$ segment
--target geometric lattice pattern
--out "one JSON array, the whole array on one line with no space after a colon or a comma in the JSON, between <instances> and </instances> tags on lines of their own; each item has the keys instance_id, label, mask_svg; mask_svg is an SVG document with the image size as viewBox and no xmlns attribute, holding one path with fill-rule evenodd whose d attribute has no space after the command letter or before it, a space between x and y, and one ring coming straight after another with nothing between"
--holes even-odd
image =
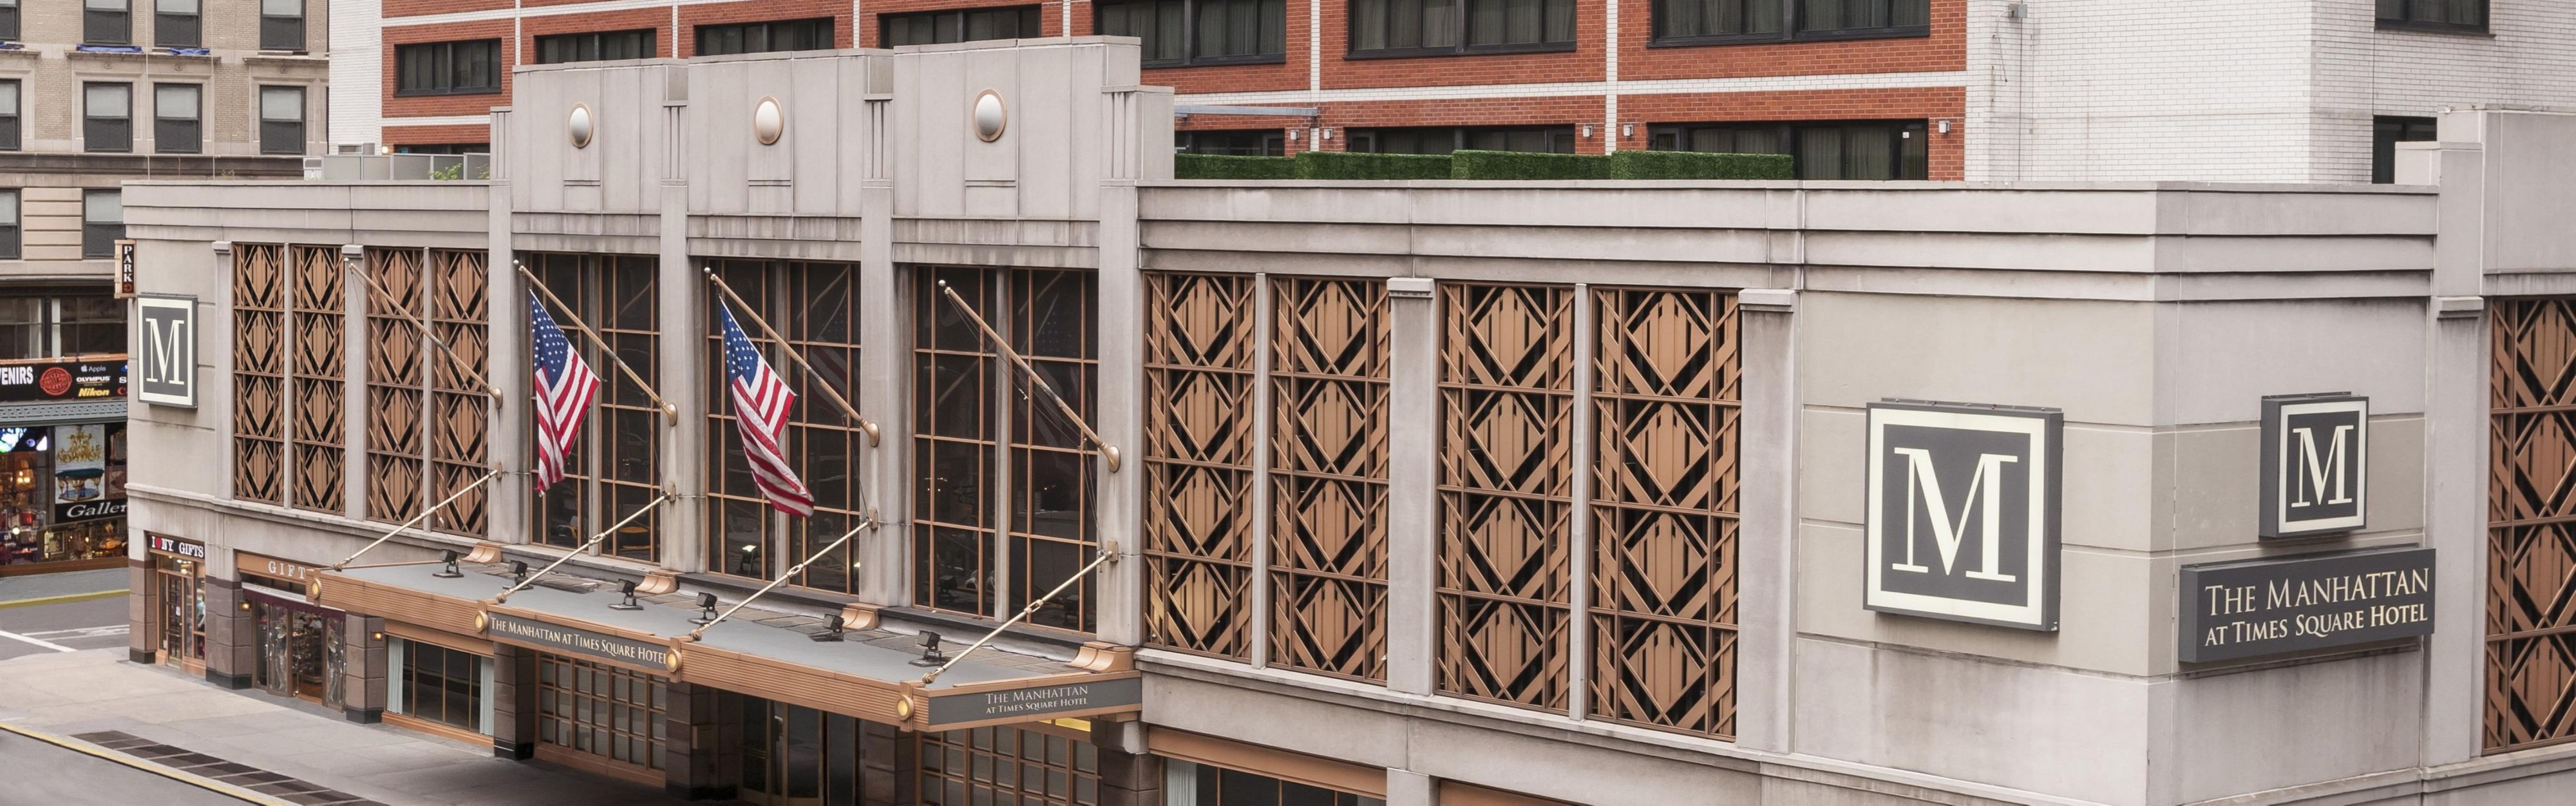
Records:
<instances>
[{"instance_id":1,"label":"geometric lattice pattern","mask_svg":"<svg viewBox=\"0 0 2576 806\"><path fill-rule=\"evenodd\" d=\"M446 359L433 355L419 324L426 315L426 281L420 249L369 249L365 263L377 286L364 295L366 314L366 518L389 522L405 522L419 513L426 479L426 362Z\"/></svg>"},{"instance_id":2,"label":"geometric lattice pattern","mask_svg":"<svg viewBox=\"0 0 2576 806\"><path fill-rule=\"evenodd\" d=\"M1272 280L1270 484L1270 663L1280 666L1366 681L1384 681L1386 659L1389 341L1388 306L1382 279L1278 278Z\"/></svg>"},{"instance_id":3,"label":"geometric lattice pattern","mask_svg":"<svg viewBox=\"0 0 2576 806\"><path fill-rule=\"evenodd\" d=\"M437 503L465 489L488 472L491 462L487 445L492 403L485 385L489 375L489 301L488 252L478 251L429 250L424 281L428 322L447 355L427 354L421 358L428 370L430 411L426 419L431 481L426 503ZM488 486L465 491L429 518L429 527L437 531L478 538L488 534Z\"/></svg>"},{"instance_id":4,"label":"geometric lattice pattern","mask_svg":"<svg viewBox=\"0 0 2576 806\"><path fill-rule=\"evenodd\" d=\"M283 245L238 243L233 246L233 430L234 438L233 494L238 499L277 504L286 503L284 490L286 422L286 271Z\"/></svg>"},{"instance_id":5,"label":"geometric lattice pattern","mask_svg":"<svg viewBox=\"0 0 2576 806\"><path fill-rule=\"evenodd\" d=\"M1740 368L1735 297L1727 293L1678 289L1600 289L1593 291L1595 344L1592 504L1590 711L1593 717L1719 737L1734 735Z\"/></svg>"},{"instance_id":6,"label":"geometric lattice pattern","mask_svg":"<svg viewBox=\"0 0 2576 806\"><path fill-rule=\"evenodd\" d=\"M2492 305L2491 460L2488 554L2490 575L2486 625L2486 696L2484 745L2492 753L2576 741L2576 298L2498 300Z\"/></svg>"},{"instance_id":7,"label":"geometric lattice pattern","mask_svg":"<svg viewBox=\"0 0 2576 806\"><path fill-rule=\"evenodd\" d=\"M1441 545L1437 591L1441 645L1435 677L1439 691L1560 712L1568 707L1569 549L1567 538L1572 506L1573 288L1450 283L1441 285L1443 333L1439 385L1443 442L1440 458Z\"/></svg>"},{"instance_id":8,"label":"geometric lattice pattern","mask_svg":"<svg viewBox=\"0 0 2576 806\"><path fill-rule=\"evenodd\" d=\"M293 245L288 247L292 326L291 394L293 471L290 482L291 503L294 507L332 513L344 512L345 470L345 342L346 336L345 275L339 250L329 246Z\"/></svg>"},{"instance_id":9,"label":"geometric lattice pattern","mask_svg":"<svg viewBox=\"0 0 2576 806\"><path fill-rule=\"evenodd\" d=\"M1251 494L1254 373L1259 347L1255 340L1254 277L1246 275L1148 273L1145 277L1144 336L1146 510L1143 518L1148 598L1145 642L1158 647L1238 659L1250 656Z\"/></svg>"}]
</instances>

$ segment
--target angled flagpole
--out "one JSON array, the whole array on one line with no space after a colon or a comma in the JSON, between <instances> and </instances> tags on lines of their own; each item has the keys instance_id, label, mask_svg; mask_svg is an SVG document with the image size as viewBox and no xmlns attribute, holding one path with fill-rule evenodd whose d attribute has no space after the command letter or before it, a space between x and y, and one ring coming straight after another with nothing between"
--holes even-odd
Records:
<instances>
[{"instance_id":1,"label":"angled flagpole","mask_svg":"<svg viewBox=\"0 0 2576 806\"><path fill-rule=\"evenodd\" d=\"M825 547L811 554L804 560L783 572L751 596L744 598L715 618L699 626L686 636L685 641L698 642L709 628L727 619L733 614L799 573L808 566L843 545L861 531L874 529L879 525L876 510L870 506L865 521L847 532Z\"/></svg>"},{"instance_id":2,"label":"angled flagpole","mask_svg":"<svg viewBox=\"0 0 2576 806\"><path fill-rule=\"evenodd\" d=\"M1103 564L1116 558L1118 549L1116 541L1109 541L1100 546L1100 556L1043 596L1033 600L1010 619L997 626L964 650L949 657L945 663L927 674L918 682L922 685L929 684L972 652L984 646L1006 629L1031 615L1041 606L1047 603Z\"/></svg>"},{"instance_id":3,"label":"angled flagpole","mask_svg":"<svg viewBox=\"0 0 2576 806\"><path fill-rule=\"evenodd\" d=\"M829 381L813 368L793 345L782 337L714 272L711 266L702 266L702 273L726 297L732 301L735 310L751 318L765 337L784 347L789 358L817 380ZM861 415L828 381L814 384L869 436L871 447L879 445L880 429L874 421Z\"/></svg>"},{"instance_id":4,"label":"angled flagpole","mask_svg":"<svg viewBox=\"0 0 2576 806\"><path fill-rule=\"evenodd\" d=\"M669 423L675 424L678 419L676 406L666 401L632 368L569 306L561 300L521 262L513 260L513 263L519 274L525 278L537 292L541 294L559 310L607 357L625 374L626 378L663 410Z\"/></svg>"},{"instance_id":5,"label":"angled flagpole","mask_svg":"<svg viewBox=\"0 0 2576 806\"><path fill-rule=\"evenodd\" d=\"M398 534L415 526L449 504L461 498L467 493L497 477L501 471L494 469L423 511L332 566L332 570L345 570L349 563Z\"/></svg>"},{"instance_id":6,"label":"angled flagpole","mask_svg":"<svg viewBox=\"0 0 2576 806\"><path fill-rule=\"evenodd\" d=\"M411 311L403 309L399 302L371 273L360 267L361 261L344 257L345 270L362 278L372 294L384 301L388 307L396 309L405 319L418 327L426 340L455 364L455 370L473 381L489 397L495 401L503 399L501 393L487 381L461 356L437 337L436 333L424 319L414 316Z\"/></svg>"},{"instance_id":7,"label":"angled flagpole","mask_svg":"<svg viewBox=\"0 0 2576 806\"><path fill-rule=\"evenodd\" d=\"M1121 465L1121 454L1118 448L1106 442L1047 382L1026 359L1010 348L1007 342L944 279L936 282L938 290L952 302L969 321L973 322L993 348L1010 361L1080 432L1086 440L1099 447L1109 472L1117 472Z\"/></svg>"},{"instance_id":8,"label":"angled flagpole","mask_svg":"<svg viewBox=\"0 0 2576 806\"><path fill-rule=\"evenodd\" d=\"M509 596L533 584L539 579L573 557L587 550L642 515L653 510L670 499L670 493L664 492L651 502L596 534L581 544L567 551L564 555L537 572L518 582L495 597L494 603L506 603Z\"/></svg>"}]
</instances>

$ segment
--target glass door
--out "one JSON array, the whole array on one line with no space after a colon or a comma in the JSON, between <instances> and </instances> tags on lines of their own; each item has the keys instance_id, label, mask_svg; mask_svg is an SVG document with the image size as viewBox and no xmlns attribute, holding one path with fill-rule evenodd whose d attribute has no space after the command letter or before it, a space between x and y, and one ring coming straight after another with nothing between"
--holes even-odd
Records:
<instances>
[{"instance_id":1,"label":"glass door","mask_svg":"<svg viewBox=\"0 0 2576 806\"><path fill-rule=\"evenodd\" d=\"M739 698L743 741L739 774L741 801L768 806L855 806L858 802L858 722L850 717L745 696Z\"/></svg>"}]
</instances>

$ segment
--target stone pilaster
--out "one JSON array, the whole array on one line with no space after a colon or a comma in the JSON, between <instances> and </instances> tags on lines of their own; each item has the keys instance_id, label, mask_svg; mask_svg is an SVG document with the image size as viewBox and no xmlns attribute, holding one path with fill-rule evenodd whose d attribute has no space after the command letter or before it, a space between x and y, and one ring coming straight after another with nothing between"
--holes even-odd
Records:
<instances>
[{"instance_id":1,"label":"stone pilaster","mask_svg":"<svg viewBox=\"0 0 2576 806\"><path fill-rule=\"evenodd\" d=\"M157 604L154 596L156 590L148 556L137 558L129 557L129 661L139 664L152 664L156 659L158 629Z\"/></svg>"},{"instance_id":2,"label":"stone pilaster","mask_svg":"<svg viewBox=\"0 0 2576 806\"><path fill-rule=\"evenodd\" d=\"M866 806L910 806L918 802L919 736L891 725L861 720L861 805Z\"/></svg>"},{"instance_id":3,"label":"stone pilaster","mask_svg":"<svg viewBox=\"0 0 2576 806\"><path fill-rule=\"evenodd\" d=\"M247 606L237 581L218 578L204 579L203 590L207 615L206 636L207 646L205 680L228 689L244 689L251 686L258 661L257 653L259 636L255 617Z\"/></svg>"},{"instance_id":4,"label":"stone pilaster","mask_svg":"<svg viewBox=\"0 0 2576 806\"><path fill-rule=\"evenodd\" d=\"M342 647L345 670L343 705L344 716L350 721L368 724L380 722L387 703L388 654L383 618L346 613Z\"/></svg>"},{"instance_id":5,"label":"stone pilaster","mask_svg":"<svg viewBox=\"0 0 2576 806\"><path fill-rule=\"evenodd\" d=\"M492 731L494 757L513 760L525 760L533 757L537 733L537 693L538 683L535 651L495 643L493 691L487 693L494 703Z\"/></svg>"},{"instance_id":6,"label":"stone pilaster","mask_svg":"<svg viewBox=\"0 0 2576 806\"><path fill-rule=\"evenodd\" d=\"M722 763L726 744L719 737L718 699L716 689L674 681L668 685L666 701L666 743L664 753L665 791L672 796L689 800L727 800L734 797L736 786L724 777L729 766Z\"/></svg>"},{"instance_id":7,"label":"stone pilaster","mask_svg":"<svg viewBox=\"0 0 2576 806\"><path fill-rule=\"evenodd\" d=\"M1095 722L1093 743L1097 749L1101 780L1100 805L1105 806L1164 806L1164 771L1162 758L1143 751L1141 726L1134 723Z\"/></svg>"}]
</instances>

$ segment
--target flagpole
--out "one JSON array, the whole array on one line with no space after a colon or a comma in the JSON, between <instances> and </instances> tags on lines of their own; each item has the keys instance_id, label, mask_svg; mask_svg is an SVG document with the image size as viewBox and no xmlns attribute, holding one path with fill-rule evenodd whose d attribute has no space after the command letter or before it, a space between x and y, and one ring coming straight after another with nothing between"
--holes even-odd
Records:
<instances>
[{"instance_id":1,"label":"flagpole","mask_svg":"<svg viewBox=\"0 0 2576 806\"><path fill-rule=\"evenodd\" d=\"M834 389L827 379L814 369L794 346L778 334L709 267L702 267L703 274L733 303L733 307L752 318L765 336L785 348L788 356L811 376L828 382L814 384L869 435L871 447L879 445L880 429L876 423L862 415Z\"/></svg>"},{"instance_id":2,"label":"flagpole","mask_svg":"<svg viewBox=\"0 0 2576 806\"><path fill-rule=\"evenodd\" d=\"M472 368L464 358L456 353L437 337L426 321L415 317L407 310L401 310L397 299L368 272L358 266L355 261L344 261L346 270L361 277L372 293L381 298L389 307L397 309L405 319L419 327L427 341L452 360L457 371L475 382L487 396L497 402L502 398L501 393Z\"/></svg>"},{"instance_id":3,"label":"flagpole","mask_svg":"<svg viewBox=\"0 0 2576 806\"><path fill-rule=\"evenodd\" d=\"M1010 348L1005 340L943 279L936 283L938 290L949 298L969 320L973 322L998 352L1008 359L1030 379L1031 383L1045 395L1080 431L1091 443L1099 446L1109 471L1116 472L1120 469L1121 457L1119 449L1105 441L1046 381L1026 359Z\"/></svg>"},{"instance_id":4,"label":"flagpole","mask_svg":"<svg viewBox=\"0 0 2576 806\"><path fill-rule=\"evenodd\" d=\"M1116 541L1111 541L1100 547L1100 554L1096 559L1043 596L1033 600L1016 615L996 627L964 650L949 657L945 663L927 674L918 682L922 685L928 685L951 667L965 658L968 654L985 645L1007 628L1031 615L1040 606L1051 600L1076 582L1087 576L1100 565L1116 558L1117 546Z\"/></svg>"},{"instance_id":5,"label":"flagpole","mask_svg":"<svg viewBox=\"0 0 2576 806\"><path fill-rule=\"evenodd\" d=\"M826 547L811 554L805 560L786 570L751 596L745 598L713 619L693 630L684 640L692 642L699 641L704 633L714 625L723 621L747 605L796 575L809 565L838 548L861 531L875 529L878 525L876 510L871 506L864 522L850 530Z\"/></svg>"},{"instance_id":6,"label":"flagpole","mask_svg":"<svg viewBox=\"0 0 2576 806\"><path fill-rule=\"evenodd\" d=\"M494 599L495 603L505 603L510 595L531 585L538 579L570 559L595 545L601 540L630 523L645 513L653 510L671 497L667 491L655 499L572 549L549 565L498 594Z\"/></svg>"},{"instance_id":7,"label":"flagpole","mask_svg":"<svg viewBox=\"0 0 2576 806\"><path fill-rule=\"evenodd\" d=\"M648 384L589 326L581 319L575 311L552 293L550 289L521 262L513 260L519 274L526 278L534 289L552 303L611 361L624 373L626 377L661 408L672 423L676 423L678 419L676 407L666 401Z\"/></svg>"},{"instance_id":8,"label":"flagpole","mask_svg":"<svg viewBox=\"0 0 2576 806\"><path fill-rule=\"evenodd\" d=\"M485 475L381 536L366 546L333 565L332 570L344 570L350 562L400 533L411 528L441 509L497 476L501 472L497 469L488 471Z\"/></svg>"}]
</instances>

